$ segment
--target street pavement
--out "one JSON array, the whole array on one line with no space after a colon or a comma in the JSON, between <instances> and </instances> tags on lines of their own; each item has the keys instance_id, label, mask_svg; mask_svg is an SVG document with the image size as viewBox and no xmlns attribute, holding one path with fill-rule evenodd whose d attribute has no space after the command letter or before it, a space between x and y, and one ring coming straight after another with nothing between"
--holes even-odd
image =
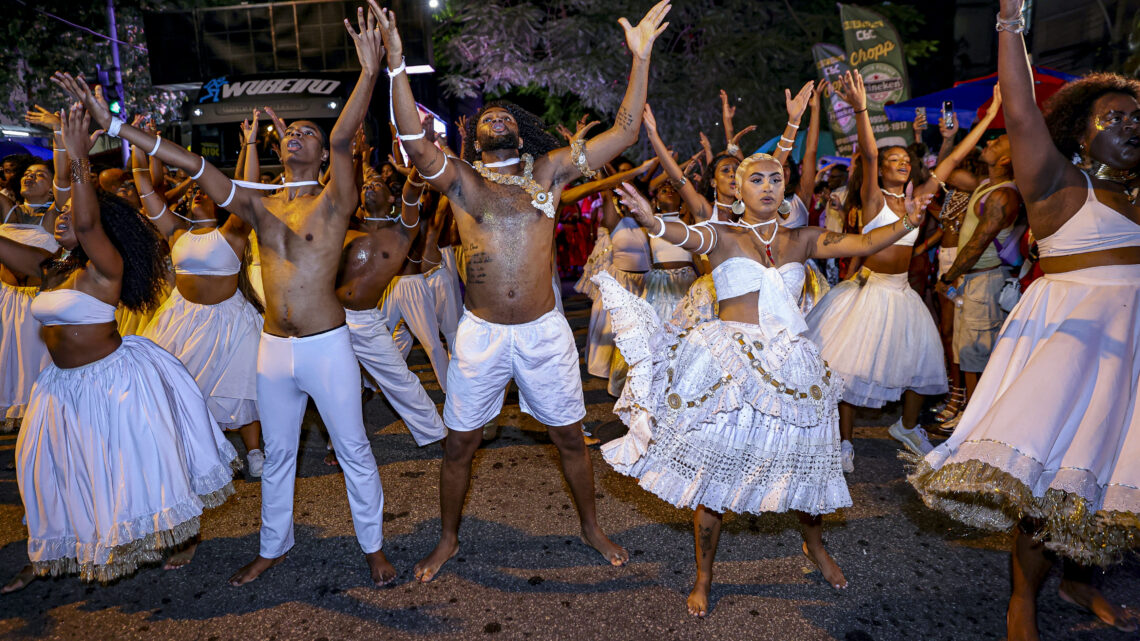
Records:
<instances>
[{"instance_id":1,"label":"street pavement","mask_svg":"<svg viewBox=\"0 0 1140 641\"><path fill-rule=\"evenodd\" d=\"M174 572L151 566L110 585L86 584L74 577L40 580L18 593L0 597L0 638L236 640L431 639L786 639L850 641L920 639L960 641L1003 638L1008 582L1008 535L974 531L925 508L904 479L904 466L885 428L898 417L899 407L860 414L856 437L856 472L847 477L855 506L825 518L825 541L851 584L845 591L832 590L801 554L796 518L790 515L726 515L716 563L710 615L702 621L688 616L684 604L694 576L691 512L669 506L610 469L594 449L597 507L602 527L632 554L627 567L611 568L578 538L577 517L557 463L557 454L541 425L519 411L516 393L510 393L501 418L502 435L478 451L461 531L462 550L429 585L412 578L412 565L431 550L439 533L438 493L439 445L419 448L382 397L367 401L364 416L385 489L385 552L400 573L394 586L371 588L364 558L356 543L341 473L323 463L326 437L311 406L303 428L295 504L296 545L284 562L245 587L234 588L225 579L257 554L261 485L239 477L236 496L202 518L202 543L192 564ZM15 436L0 436L0 579L6 580L26 563L26 532L12 464ZM1056 568L1040 594L1040 625L1046 640L1108 641L1138 638L1110 628L1056 597L1060 573ZM603 380L588 377L583 363L588 428L606 440L622 434ZM1140 605L1140 562L1133 556L1096 579L1112 601ZM584 346L590 301L571 296L566 309L580 348ZM410 363L441 408L443 396L419 347Z\"/></svg>"}]
</instances>

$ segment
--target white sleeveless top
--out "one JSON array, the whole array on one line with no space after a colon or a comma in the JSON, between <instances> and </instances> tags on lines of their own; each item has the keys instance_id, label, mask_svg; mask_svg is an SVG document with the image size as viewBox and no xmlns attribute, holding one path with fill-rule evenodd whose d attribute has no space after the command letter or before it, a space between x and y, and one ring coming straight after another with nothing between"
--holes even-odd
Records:
<instances>
[{"instance_id":1,"label":"white sleeveless top","mask_svg":"<svg viewBox=\"0 0 1140 641\"><path fill-rule=\"evenodd\" d=\"M1086 173L1085 177L1088 184L1088 193L1086 201L1079 210L1056 231L1048 236L1037 240L1040 257L1062 256L1123 247L1140 246L1140 226L1109 206L1097 200L1091 181Z\"/></svg>"},{"instance_id":2,"label":"white sleeveless top","mask_svg":"<svg viewBox=\"0 0 1140 641\"><path fill-rule=\"evenodd\" d=\"M623 217L610 233L612 248L612 263L615 268L623 271L644 272L650 270L650 248L646 231L640 227L635 219L631 217Z\"/></svg>"},{"instance_id":3,"label":"white sleeveless top","mask_svg":"<svg viewBox=\"0 0 1140 641\"><path fill-rule=\"evenodd\" d=\"M204 234L195 234L189 231L183 232L171 249L171 258L176 274L203 276L228 276L236 274L240 271L241 261L219 230L216 228Z\"/></svg>"},{"instance_id":4,"label":"white sleeveless top","mask_svg":"<svg viewBox=\"0 0 1140 641\"><path fill-rule=\"evenodd\" d=\"M766 336L775 336L781 330L786 330L793 335L800 335L808 330L798 303L798 296L803 287L806 275L803 263L787 263L777 268L765 266L751 258L741 257L731 257L713 269L712 276L718 297L721 301L757 291L758 319L761 330Z\"/></svg>"},{"instance_id":5,"label":"white sleeveless top","mask_svg":"<svg viewBox=\"0 0 1140 641\"><path fill-rule=\"evenodd\" d=\"M870 221L864 224L861 233L866 234L875 229L887 226L897 222L900 218L897 214L888 207L884 201L882 209L878 215ZM894 245L909 246L913 246L918 238L919 230L920 229L916 228L894 243Z\"/></svg>"},{"instance_id":6,"label":"white sleeveless top","mask_svg":"<svg viewBox=\"0 0 1140 641\"><path fill-rule=\"evenodd\" d=\"M30 311L34 318L44 326L100 324L115 321L115 307L79 290L71 289L59 289L38 293L32 301Z\"/></svg>"}]
</instances>

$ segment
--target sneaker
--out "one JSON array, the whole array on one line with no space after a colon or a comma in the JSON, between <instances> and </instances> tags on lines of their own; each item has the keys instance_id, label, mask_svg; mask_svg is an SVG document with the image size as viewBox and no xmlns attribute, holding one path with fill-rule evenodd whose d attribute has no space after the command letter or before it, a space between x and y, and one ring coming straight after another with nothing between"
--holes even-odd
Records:
<instances>
[{"instance_id":1,"label":"sneaker","mask_svg":"<svg viewBox=\"0 0 1140 641\"><path fill-rule=\"evenodd\" d=\"M844 473L854 473L854 451L853 444L847 440L843 440L841 443L841 459L842 469Z\"/></svg>"},{"instance_id":2,"label":"sneaker","mask_svg":"<svg viewBox=\"0 0 1140 641\"><path fill-rule=\"evenodd\" d=\"M265 457L261 449L254 450L250 450L247 454L248 475L255 478L259 478L262 474Z\"/></svg>"},{"instance_id":3,"label":"sneaker","mask_svg":"<svg viewBox=\"0 0 1140 641\"><path fill-rule=\"evenodd\" d=\"M932 445L929 441L927 433L919 426L909 429L904 428L901 417L897 422L890 426L888 432L891 437L899 441L909 450L916 455L920 456L924 456L934 449Z\"/></svg>"}]
</instances>

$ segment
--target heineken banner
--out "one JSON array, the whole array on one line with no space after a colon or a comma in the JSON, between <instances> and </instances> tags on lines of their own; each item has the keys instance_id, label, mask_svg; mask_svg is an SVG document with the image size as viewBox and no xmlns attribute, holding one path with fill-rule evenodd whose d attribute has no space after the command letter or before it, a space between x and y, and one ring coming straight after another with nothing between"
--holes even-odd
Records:
<instances>
[{"instance_id":1,"label":"heineken banner","mask_svg":"<svg viewBox=\"0 0 1140 641\"><path fill-rule=\"evenodd\" d=\"M851 68L847 61L846 52L834 45L819 43L812 46L813 55L820 78L826 81L828 86L824 97L831 130L838 153L850 156L856 139L855 119L852 109L833 88L839 86L840 76Z\"/></svg>"},{"instance_id":2,"label":"heineken banner","mask_svg":"<svg viewBox=\"0 0 1140 641\"><path fill-rule=\"evenodd\" d=\"M908 100L910 96L905 57L897 31L887 20L877 13L858 6L839 4L840 12L849 65L860 71L864 79L868 101L868 112L877 141L880 146L887 144L907 145L914 141L910 122L890 122L884 111L884 105Z\"/></svg>"}]
</instances>

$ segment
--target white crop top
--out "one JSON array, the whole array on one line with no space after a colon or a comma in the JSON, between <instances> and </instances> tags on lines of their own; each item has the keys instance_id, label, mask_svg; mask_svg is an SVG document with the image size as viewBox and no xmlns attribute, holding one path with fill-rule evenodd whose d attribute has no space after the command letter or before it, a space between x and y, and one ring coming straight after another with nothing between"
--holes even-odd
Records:
<instances>
[{"instance_id":1,"label":"white crop top","mask_svg":"<svg viewBox=\"0 0 1140 641\"><path fill-rule=\"evenodd\" d=\"M90 295L75 289L59 289L37 293L31 304L30 310L34 318L44 326L100 324L115 321L115 307L97 299Z\"/></svg>"},{"instance_id":2,"label":"white crop top","mask_svg":"<svg viewBox=\"0 0 1140 641\"><path fill-rule=\"evenodd\" d=\"M241 261L219 230L215 228L206 234L195 234L189 231L183 233L175 243L171 250L171 258L176 274L203 276L228 276L236 274L240 271Z\"/></svg>"},{"instance_id":3,"label":"white crop top","mask_svg":"<svg viewBox=\"0 0 1140 641\"><path fill-rule=\"evenodd\" d=\"M1086 201L1079 210L1056 231L1048 236L1037 240L1040 257L1062 256L1123 247L1140 246L1140 226L1111 207L1096 199L1095 193L1090 179L1085 175L1088 186L1088 193Z\"/></svg>"},{"instance_id":4,"label":"white crop top","mask_svg":"<svg viewBox=\"0 0 1140 641\"><path fill-rule=\"evenodd\" d=\"M873 230L890 225L898 221L901 218L884 203L882 209L878 215L870 221L864 224L862 231L863 235ZM903 246L913 246L918 238L919 229L915 228L893 244Z\"/></svg>"},{"instance_id":5,"label":"white crop top","mask_svg":"<svg viewBox=\"0 0 1140 641\"><path fill-rule=\"evenodd\" d=\"M650 248L646 231L640 227L633 217L623 217L610 233L612 249L612 263L615 268L623 271L644 272L650 270Z\"/></svg>"},{"instance_id":6,"label":"white crop top","mask_svg":"<svg viewBox=\"0 0 1140 641\"><path fill-rule=\"evenodd\" d=\"M713 269L712 276L718 297L721 301L757 291L758 321L762 331L769 336L774 336L781 330L786 330L793 335L799 335L806 331L807 327L798 303L798 297L802 289L806 275L803 263L787 263L777 268L765 266L751 258L741 257L731 257Z\"/></svg>"},{"instance_id":7,"label":"white crop top","mask_svg":"<svg viewBox=\"0 0 1140 641\"><path fill-rule=\"evenodd\" d=\"M692 254L688 251L661 238L657 238L649 237L649 244L653 262L658 264L674 262L692 262ZM671 214L663 214L659 217L666 222L681 222L678 214L675 213Z\"/></svg>"}]
</instances>

